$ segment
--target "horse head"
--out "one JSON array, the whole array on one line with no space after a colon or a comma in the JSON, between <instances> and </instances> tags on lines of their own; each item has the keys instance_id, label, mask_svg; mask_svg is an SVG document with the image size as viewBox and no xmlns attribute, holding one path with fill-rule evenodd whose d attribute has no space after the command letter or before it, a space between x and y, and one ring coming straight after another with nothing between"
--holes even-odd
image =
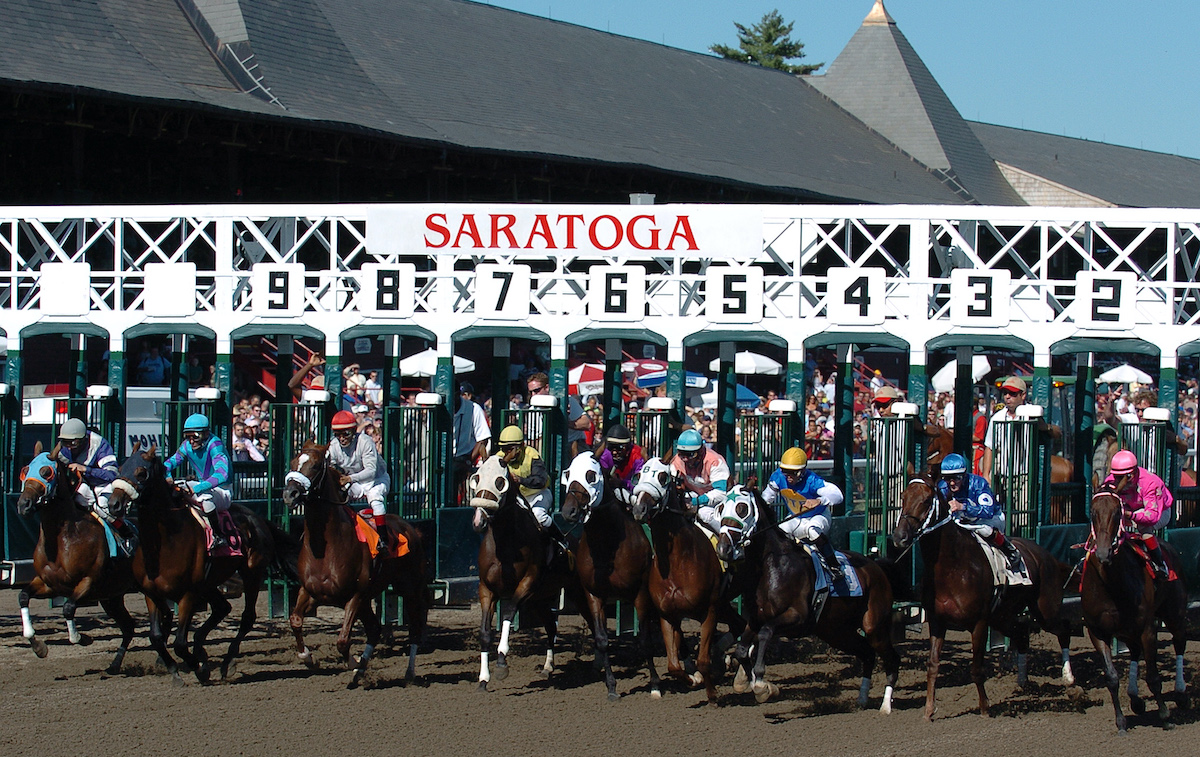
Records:
<instances>
[{"instance_id":1,"label":"horse head","mask_svg":"<svg viewBox=\"0 0 1200 757\"><path fill-rule=\"evenodd\" d=\"M65 473L67 469L57 463L58 445L49 453L42 452L40 441L35 448L35 457L22 470L20 476L22 488L15 507L19 515L26 517L42 507L56 494L59 475ZM70 484L64 483L64 489L71 490Z\"/></svg>"},{"instance_id":2,"label":"horse head","mask_svg":"<svg viewBox=\"0 0 1200 757\"><path fill-rule=\"evenodd\" d=\"M720 525L717 547L718 556L723 560L730 561L739 560L744 556L746 546L757 530L759 509L758 497L754 491L739 485L734 487L727 495L719 509Z\"/></svg>"},{"instance_id":3,"label":"horse head","mask_svg":"<svg viewBox=\"0 0 1200 757\"><path fill-rule=\"evenodd\" d=\"M601 501L605 493L605 478L601 467L591 451L580 454L573 459L569 467L562 475L562 484L565 488L566 492L561 509L562 516L567 523L574 524L581 521L586 524L592 511Z\"/></svg>"},{"instance_id":4,"label":"horse head","mask_svg":"<svg viewBox=\"0 0 1200 757\"><path fill-rule=\"evenodd\" d=\"M938 490L934 479L926 473L913 478L902 492L901 501L900 517L891 535L892 542L899 548L906 548L922 534L945 504L944 499Z\"/></svg>"},{"instance_id":5,"label":"horse head","mask_svg":"<svg viewBox=\"0 0 1200 757\"><path fill-rule=\"evenodd\" d=\"M293 510L303 504L314 491L318 491L325 482L328 471L326 457L328 446L317 445L314 440L309 439L303 446L299 455L293 458L289 466L289 471L285 477L282 498L286 506Z\"/></svg>"},{"instance_id":6,"label":"horse head","mask_svg":"<svg viewBox=\"0 0 1200 757\"><path fill-rule=\"evenodd\" d=\"M157 455L156 444L142 452L140 442L136 442L130 456L123 462L118 470L118 476L113 482L113 491L110 496L108 508L111 515L116 518L124 518L132 508L133 503L142 495L155 476L164 477L164 468Z\"/></svg>"},{"instance_id":7,"label":"horse head","mask_svg":"<svg viewBox=\"0 0 1200 757\"><path fill-rule=\"evenodd\" d=\"M637 521L646 522L664 507L677 484L674 470L665 459L651 457L642 467L633 491L634 497L631 513Z\"/></svg>"},{"instance_id":8,"label":"horse head","mask_svg":"<svg viewBox=\"0 0 1200 757\"><path fill-rule=\"evenodd\" d=\"M471 494L470 505L491 512L497 510L515 494L515 487L510 478L509 472L500 455L496 454L486 459L468 481Z\"/></svg>"},{"instance_id":9,"label":"horse head","mask_svg":"<svg viewBox=\"0 0 1200 757\"><path fill-rule=\"evenodd\" d=\"M1093 495L1091 503L1091 530L1094 554L1101 564L1109 565L1127 529L1123 505L1114 484L1105 481Z\"/></svg>"}]
</instances>

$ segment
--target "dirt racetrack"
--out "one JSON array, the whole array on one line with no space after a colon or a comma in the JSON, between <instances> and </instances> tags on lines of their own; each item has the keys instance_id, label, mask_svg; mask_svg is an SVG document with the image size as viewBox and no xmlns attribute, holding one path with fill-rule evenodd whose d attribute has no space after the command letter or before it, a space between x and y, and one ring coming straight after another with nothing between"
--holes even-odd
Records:
<instances>
[{"instance_id":1,"label":"dirt racetrack","mask_svg":"<svg viewBox=\"0 0 1200 757\"><path fill-rule=\"evenodd\" d=\"M577 615L564 616L556 673L548 681L536 674L545 654L539 634L513 633L512 674L485 694L478 691L477 609L435 609L414 685L402 685L406 660L401 643L375 660L365 689L346 690L349 674L332 664L339 613L325 609L307 625L324 667L314 674L297 661L285 619L262 621L246 644L235 676L229 683L175 687L145 643L144 603L131 595L129 606L140 611L138 637L119 676L103 674L117 643L115 628L95 609L80 609L80 628L96 639L90 647L71 647L58 611L35 601L34 621L50 648L49 658L37 659L21 636L16 591L0 591L0 693L4 694L0 757L49 753L101 757L113 755L551 755L853 754L862 755L1196 755L1200 728L1195 710L1173 712L1174 731L1158 728L1153 702L1145 718L1131 716L1128 736L1118 736L1095 654L1083 639L1075 639L1077 687L1066 691L1058 677L1058 656L1050 636L1039 633L1029 667L1032 686L1019 692L1005 652L990 653L992 718L980 718L968 672L969 650L966 634L950 634L940 680L938 718L932 725L922 720L927 643L914 627L901 646L903 665L892 716L877 714L884 683L876 671L868 711L857 711L858 664L811 640L783 640L769 657L768 677L782 687L782 699L758 706L751 695L734 695L726 677L717 706L706 706L703 691L684 691L674 683L661 701L649 698L646 673L637 670L633 641L622 638L614 645L620 700L611 703L591 665L591 641ZM1200 649L1193 640L1187 649L1188 697L1196 699L1195 673L1200 667ZM1173 686L1172 664L1163 664L1166 688ZM226 639L233 626L226 621L215 636Z\"/></svg>"}]
</instances>

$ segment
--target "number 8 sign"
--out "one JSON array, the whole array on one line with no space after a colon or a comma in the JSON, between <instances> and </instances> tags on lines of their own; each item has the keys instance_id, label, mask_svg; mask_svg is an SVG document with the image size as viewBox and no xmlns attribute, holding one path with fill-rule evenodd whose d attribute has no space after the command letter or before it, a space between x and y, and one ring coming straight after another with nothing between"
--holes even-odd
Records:
<instances>
[{"instance_id":1,"label":"number 8 sign","mask_svg":"<svg viewBox=\"0 0 1200 757\"><path fill-rule=\"evenodd\" d=\"M834 323L841 325L879 325L885 321L885 271L881 268L837 268L828 270L827 301L827 317Z\"/></svg>"}]
</instances>

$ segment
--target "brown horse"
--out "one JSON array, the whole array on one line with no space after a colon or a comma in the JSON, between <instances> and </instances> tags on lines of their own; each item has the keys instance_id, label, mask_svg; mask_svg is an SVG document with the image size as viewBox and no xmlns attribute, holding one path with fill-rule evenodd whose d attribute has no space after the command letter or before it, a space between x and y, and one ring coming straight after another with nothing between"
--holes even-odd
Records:
<instances>
[{"instance_id":1,"label":"brown horse","mask_svg":"<svg viewBox=\"0 0 1200 757\"><path fill-rule=\"evenodd\" d=\"M519 610L527 611L534 624L542 623L547 637L547 652L541 673L547 677L553 672L557 622L552 604L563 589L568 589L578 600L578 606L587 607L580 596L576 576L563 559L547 566L546 559L550 537L541 528L531 510L520 495L499 454L487 458L470 480L471 504L488 513L478 556L479 582L478 590L481 610L479 690L485 691L492 676L489 663L495 609L498 601L505 600L501 614L501 633L497 648L495 679L502 680L508 676L507 656L513 618Z\"/></svg>"},{"instance_id":2,"label":"brown horse","mask_svg":"<svg viewBox=\"0 0 1200 757\"><path fill-rule=\"evenodd\" d=\"M880 711L889 715L901 660L891 641L893 590L884 570L875 562L857 553L846 553L862 587L861 597L828 597L818 618L812 615L817 573L810 555L779 528L773 509L766 505L757 492L736 487L721 508L721 529L717 551L722 559L736 562L738 571L747 575L748 587L745 598L750 620L736 651L743 669L735 682L735 691L753 690L756 700L762 704L779 692L777 686L764 680L766 648L774 634L783 631L814 633L836 649L858 657L862 667L858 706L865 709L877 655L882 661L886 676L886 687ZM753 669L749 666L752 651L756 652Z\"/></svg>"},{"instance_id":3,"label":"brown horse","mask_svg":"<svg viewBox=\"0 0 1200 757\"><path fill-rule=\"evenodd\" d=\"M238 529L244 556L212 558L207 554L205 530L191 511L190 496L167 481L165 467L154 446L143 452L135 444L134 453L122 464L109 505L110 512L120 518L135 501L138 507L141 545L132 562L133 577L146 599L150 622L150 643L168 669L177 685L184 684L179 668L165 646L171 623L170 603L177 603L174 651L194 672L201 683L208 683L211 672L204 644L208 634L230 613L231 606L218 587L237 572L244 585L244 610L235 636L221 662L220 672L223 679L231 677L239 646L255 622L257 598L269 565L294 576L294 570L286 560L289 537L248 509L235 505L229 510ZM187 638L194 613L207 602L211 613L195 632L191 649Z\"/></svg>"},{"instance_id":4,"label":"brown horse","mask_svg":"<svg viewBox=\"0 0 1200 757\"><path fill-rule=\"evenodd\" d=\"M58 459L58 445L47 456L38 442L35 448L35 457L22 473L22 489L16 504L18 514L28 518L35 512L40 514L41 525L39 539L33 555L35 577L19 594L23 632L38 657L43 658L49 653L46 644L35 635L29 612L30 598L66 597L63 610L71 643L87 646L92 640L76 629L75 614L78 603L97 600L121 630L122 640L107 671L110 675L119 672L134 631L134 622L125 605L124 594L137 591L128 557L111 557L104 527L91 513L77 506L74 494L79 481L67 466Z\"/></svg>"},{"instance_id":5,"label":"brown horse","mask_svg":"<svg viewBox=\"0 0 1200 757\"><path fill-rule=\"evenodd\" d=\"M356 535L356 515L349 506L341 485L342 477L326 462L327 447L309 440L291 463L282 494L285 504L294 509L303 506L305 526L297 563L300 586L289 620L299 657L311 668L317 668L316 658L303 642L303 618L321 605L344 607L344 616L336 647L345 665L350 666L350 641L355 618L361 618L366 634L365 649L355 665L350 687L357 686L381 636L381 622L370 602L390 586L403 598L409 637L409 659L404 681L413 681L419 643L424 635L431 600L428 587L427 563L420 531L397 515L387 515L388 527L407 541L407 554L375 561L367 544L361 542Z\"/></svg>"},{"instance_id":6,"label":"brown horse","mask_svg":"<svg viewBox=\"0 0 1200 757\"><path fill-rule=\"evenodd\" d=\"M1023 613L1026 609L1040 627L1056 635L1062 652L1062 676L1068 685L1074 682L1069 660L1070 625L1062 610L1062 595L1066 569L1037 543L1013 537L1012 541L1023 556L1032 584L1010 586L997 596L991 566L972 533L953 525L948 501L928 475L913 479L903 492L900 520L891 537L897 547L906 548L919 540L924 565L921 601L928 620L931 645L927 674L926 720L932 720L935 709L935 686L946 630L970 631L972 642L972 677L977 687L981 715L989 713L985 685L984 656L989 626L1014 640L1018 662L1018 686L1027 684L1026 664L1031 628Z\"/></svg>"},{"instance_id":7,"label":"brown horse","mask_svg":"<svg viewBox=\"0 0 1200 757\"><path fill-rule=\"evenodd\" d=\"M653 458L646 462L639 475L632 512L635 519L649 524L654 552L654 560L649 579L649 593L659 617L667 655L667 673L694 685L704 685L709 703L716 701L716 691L711 670L711 649L718 616L722 579L720 562L712 544L682 500L680 486L669 465L663 459ZM681 626L684 617L701 621L700 641L696 659L697 673L688 674L680 662L680 652L683 642ZM662 694L653 688L650 694L657 698Z\"/></svg>"},{"instance_id":8,"label":"brown horse","mask_svg":"<svg viewBox=\"0 0 1200 757\"><path fill-rule=\"evenodd\" d=\"M599 464L591 452L585 452L574 459L562 478L566 491L561 511L564 520L572 524L582 521L585 527L576 552L576 568L588 605L598 665L603 668L609 700L618 698L608 650L608 637L605 604L610 599L633 602L639 621L638 645L648 664L652 690L659 690L659 678L654 666L648 638L654 611L649 595L648 582L653 557L649 541L625 505L617 499L613 483L605 477Z\"/></svg>"},{"instance_id":9,"label":"brown horse","mask_svg":"<svg viewBox=\"0 0 1200 757\"><path fill-rule=\"evenodd\" d=\"M1162 620L1172 635L1176 659L1175 694L1183 698L1185 690L1183 658L1187 640L1186 627L1187 589L1182 578L1168 582L1155 581L1147 569L1147 562L1129 543L1133 527L1124 516L1121 500L1112 483L1103 485L1092 499L1091 535L1081 583L1081 604L1084 621L1093 644L1103 659L1108 687L1120 733L1126 732L1126 720L1119 702L1119 675L1113 660L1111 641L1114 637L1128 645L1130 664L1128 691L1132 708L1140 715L1145 712L1145 704L1137 692L1138 661L1144 658L1147 684L1157 703L1159 715L1164 728L1170 728L1169 709L1163 696L1158 661L1156 618ZM1166 544L1162 544L1163 554L1172 570L1178 572L1181 568L1178 554Z\"/></svg>"}]
</instances>

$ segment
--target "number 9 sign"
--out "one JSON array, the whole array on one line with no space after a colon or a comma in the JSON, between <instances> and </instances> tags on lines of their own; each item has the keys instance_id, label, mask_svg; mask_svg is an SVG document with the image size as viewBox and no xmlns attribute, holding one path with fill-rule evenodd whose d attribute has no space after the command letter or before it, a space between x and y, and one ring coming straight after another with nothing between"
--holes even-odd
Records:
<instances>
[{"instance_id":1,"label":"number 9 sign","mask_svg":"<svg viewBox=\"0 0 1200 757\"><path fill-rule=\"evenodd\" d=\"M304 312L304 291L305 269L304 264L255 264L252 268L251 279L253 312L263 315L298 316Z\"/></svg>"},{"instance_id":2,"label":"number 9 sign","mask_svg":"<svg viewBox=\"0 0 1200 757\"><path fill-rule=\"evenodd\" d=\"M836 268L828 270L827 301L827 316L831 322L841 325L879 325L885 321L885 271L881 268Z\"/></svg>"}]
</instances>

